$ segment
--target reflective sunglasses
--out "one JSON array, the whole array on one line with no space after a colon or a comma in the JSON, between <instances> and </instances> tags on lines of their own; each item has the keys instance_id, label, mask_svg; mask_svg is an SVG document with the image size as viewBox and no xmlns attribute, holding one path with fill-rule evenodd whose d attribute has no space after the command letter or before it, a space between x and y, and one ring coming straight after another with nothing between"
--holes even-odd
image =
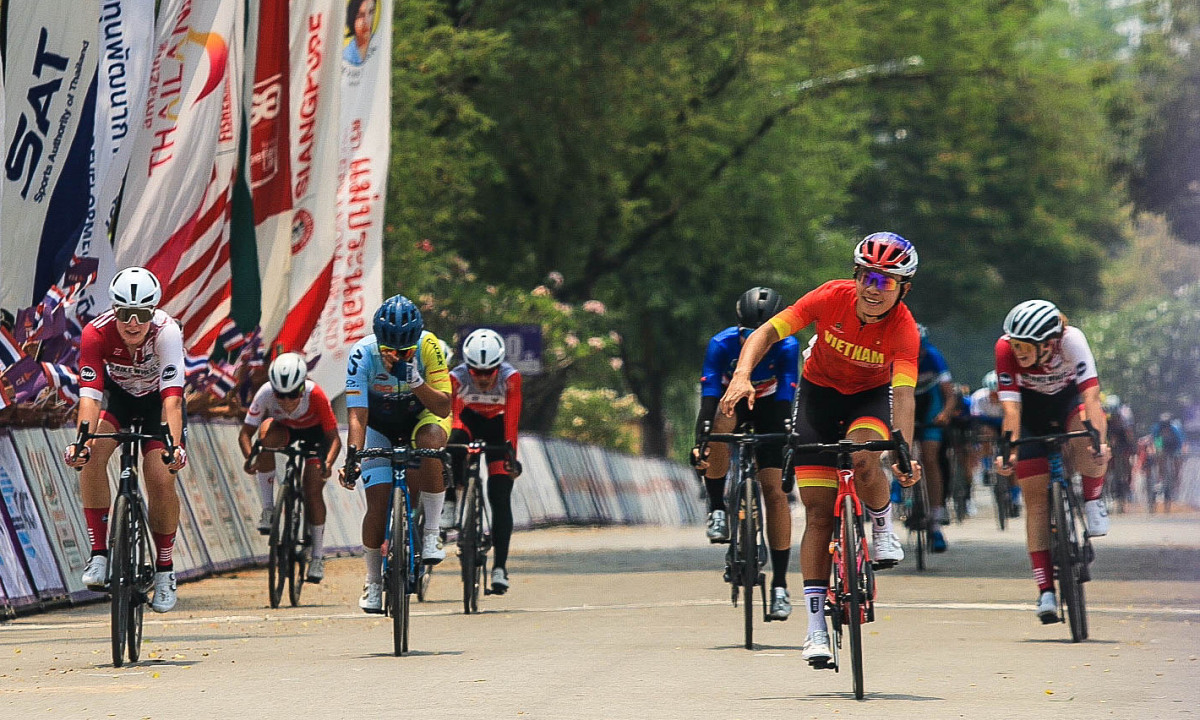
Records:
<instances>
[{"instance_id":1,"label":"reflective sunglasses","mask_svg":"<svg viewBox=\"0 0 1200 720\"><path fill-rule=\"evenodd\" d=\"M489 378L494 376L499 372L499 367L495 367L490 369L478 369L469 367L468 371L471 376L479 378Z\"/></svg>"},{"instance_id":2,"label":"reflective sunglasses","mask_svg":"<svg viewBox=\"0 0 1200 720\"><path fill-rule=\"evenodd\" d=\"M874 287L883 292L893 291L899 288L902 283L902 281L886 274L870 270L860 268L855 270L855 279L864 285L864 287Z\"/></svg>"},{"instance_id":3,"label":"reflective sunglasses","mask_svg":"<svg viewBox=\"0 0 1200 720\"><path fill-rule=\"evenodd\" d=\"M381 353L396 354L402 360L409 361L415 356L417 348L416 345L404 348L396 348L382 343L377 345Z\"/></svg>"},{"instance_id":4,"label":"reflective sunglasses","mask_svg":"<svg viewBox=\"0 0 1200 720\"><path fill-rule=\"evenodd\" d=\"M1009 338L1008 341L1013 350L1020 354L1032 354L1037 353L1040 349L1042 345L1026 341Z\"/></svg>"},{"instance_id":5,"label":"reflective sunglasses","mask_svg":"<svg viewBox=\"0 0 1200 720\"><path fill-rule=\"evenodd\" d=\"M287 400L294 400L300 398L304 392L304 388L301 387L287 393L282 393L275 391L276 398Z\"/></svg>"},{"instance_id":6,"label":"reflective sunglasses","mask_svg":"<svg viewBox=\"0 0 1200 720\"><path fill-rule=\"evenodd\" d=\"M122 322L128 322L132 319L136 318L140 324L148 323L152 318L154 313L154 308L140 308L121 306L114 306L113 309L116 319Z\"/></svg>"}]
</instances>

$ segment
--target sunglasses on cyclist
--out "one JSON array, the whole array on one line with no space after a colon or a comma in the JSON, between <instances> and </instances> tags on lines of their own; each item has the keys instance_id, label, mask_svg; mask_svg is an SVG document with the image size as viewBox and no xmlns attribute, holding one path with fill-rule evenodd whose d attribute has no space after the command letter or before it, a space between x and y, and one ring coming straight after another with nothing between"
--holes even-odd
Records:
<instances>
[{"instance_id":1,"label":"sunglasses on cyclist","mask_svg":"<svg viewBox=\"0 0 1200 720\"><path fill-rule=\"evenodd\" d=\"M417 348L415 345L405 348L396 348L383 344L379 344L378 347L381 353L392 354L396 354L401 360L410 361L415 356Z\"/></svg>"},{"instance_id":2,"label":"sunglasses on cyclist","mask_svg":"<svg viewBox=\"0 0 1200 720\"><path fill-rule=\"evenodd\" d=\"M285 400L294 400L300 398L303 394L305 388L302 387L287 393L281 393L275 390L275 394L277 398Z\"/></svg>"},{"instance_id":3,"label":"sunglasses on cyclist","mask_svg":"<svg viewBox=\"0 0 1200 720\"><path fill-rule=\"evenodd\" d=\"M154 312L154 308L140 308L121 306L114 306L113 309L116 319L121 322L128 322L132 319L136 318L140 324L144 324L149 322L153 316Z\"/></svg>"},{"instance_id":4,"label":"sunglasses on cyclist","mask_svg":"<svg viewBox=\"0 0 1200 720\"><path fill-rule=\"evenodd\" d=\"M874 287L883 292L893 291L899 288L903 281L889 275L875 271L858 268L855 272L855 279L866 287Z\"/></svg>"},{"instance_id":5,"label":"sunglasses on cyclist","mask_svg":"<svg viewBox=\"0 0 1200 720\"><path fill-rule=\"evenodd\" d=\"M468 368L468 371L471 376L479 378L488 378L493 377L499 372L499 367L495 367L490 369L486 369Z\"/></svg>"}]
</instances>

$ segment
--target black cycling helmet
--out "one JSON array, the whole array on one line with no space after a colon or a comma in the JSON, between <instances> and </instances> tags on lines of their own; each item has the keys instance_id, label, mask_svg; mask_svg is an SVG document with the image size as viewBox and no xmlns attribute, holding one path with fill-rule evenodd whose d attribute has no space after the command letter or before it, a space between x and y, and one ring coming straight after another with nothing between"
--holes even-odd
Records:
<instances>
[{"instance_id":1,"label":"black cycling helmet","mask_svg":"<svg viewBox=\"0 0 1200 720\"><path fill-rule=\"evenodd\" d=\"M783 309L783 300L780 294L773 289L761 286L752 288L744 293L737 302L736 309L739 327L757 328Z\"/></svg>"}]
</instances>

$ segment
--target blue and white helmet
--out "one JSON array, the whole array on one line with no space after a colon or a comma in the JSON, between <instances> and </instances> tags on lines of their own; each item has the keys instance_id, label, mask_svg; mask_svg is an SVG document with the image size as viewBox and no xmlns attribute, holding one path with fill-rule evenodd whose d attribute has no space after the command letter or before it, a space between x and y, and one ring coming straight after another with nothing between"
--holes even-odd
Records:
<instances>
[{"instance_id":1,"label":"blue and white helmet","mask_svg":"<svg viewBox=\"0 0 1200 720\"><path fill-rule=\"evenodd\" d=\"M384 301L373 317L373 327L377 343L395 348L408 348L416 345L424 328L422 315L417 307L407 298L401 295L396 295Z\"/></svg>"}]
</instances>

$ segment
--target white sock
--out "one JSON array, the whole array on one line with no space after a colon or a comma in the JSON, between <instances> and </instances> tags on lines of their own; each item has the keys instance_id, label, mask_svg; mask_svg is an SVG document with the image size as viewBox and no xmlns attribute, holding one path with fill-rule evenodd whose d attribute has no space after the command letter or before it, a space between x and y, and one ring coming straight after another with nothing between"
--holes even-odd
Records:
<instances>
[{"instance_id":1,"label":"white sock","mask_svg":"<svg viewBox=\"0 0 1200 720\"><path fill-rule=\"evenodd\" d=\"M380 548L364 548L364 558L366 565L366 583L382 583L382 557Z\"/></svg>"},{"instance_id":2,"label":"white sock","mask_svg":"<svg viewBox=\"0 0 1200 720\"><path fill-rule=\"evenodd\" d=\"M825 600L828 588L824 586L814 586L804 585L804 596L808 620L808 632L826 631L825 616Z\"/></svg>"},{"instance_id":3,"label":"white sock","mask_svg":"<svg viewBox=\"0 0 1200 720\"><path fill-rule=\"evenodd\" d=\"M890 501L882 508L877 510L867 507L868 513L872 521L872 529L875 534L891 533L893 529L891 506Z\"/></svg>"},{"instance_id":4,"label":"white sock","mask_svg":"<svg viewBox=\"0 0 1200 720\"><path fill-rule=\"evenodd\" d=\"M256 472L261 503L264 509L271 509L274 505L274 492L275 470L267 472Z\"/></svg>"},{"instance_id":5,"label":"white sock","mask_svg":"<svg viewBox=\"0 0 1200 720\"><path fill-rule=\"evenodd\" d=\"M426 535L438 533L440 528L439 523L441 513L445 498L446 491L437 493L421 492L421 499L424 509L425 516L424 523L424 530Z\"/></svg>"},{"instance_id":6,"label":"white sock","mask_svg":"<svg viewBox=\"0 0 1200 720\"><path fill-rule=\"evenodd\" d=\"M310 526L312 558L314 559L323 557L323 536L326 525L323 524L319 525L314 525Z\"/></svg>"}]
</instances>

